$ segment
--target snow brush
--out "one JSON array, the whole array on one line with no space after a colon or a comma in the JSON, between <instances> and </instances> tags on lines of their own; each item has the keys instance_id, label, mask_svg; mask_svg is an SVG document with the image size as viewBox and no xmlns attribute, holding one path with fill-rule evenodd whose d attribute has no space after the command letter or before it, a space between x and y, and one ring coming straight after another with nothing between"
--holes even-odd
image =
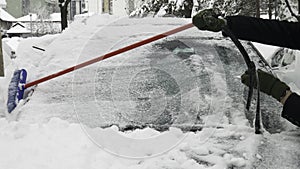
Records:
<instances>
[{"instance_id":1,"label":"snow brush","mask_svg":"<svg viewBox=\"0 0 300 169\"><path fill-rule=\"evenodd\" d=\"M13 76L9 85L8 89L8 93L7 108L9 113L10 113L14 110L17 105L19 101L23 99L24 92L25 90L24 86L26 82L27 74L26 70L24 69L20 69L22 70L15 70L13 74Z\"/></svg>"},{"instance_id":2,"label":"snow brush","mask_svg":"<svg viewBox=\"0 0 300 169\"><path fill-rule=\"evenodd\" d=\"M127 46L98 57L82 63L71 67L61 71L42 78L28 83L26 85L26 80L27 74L25 69L15 71L9 85L8 93L7 108L9 113L11 113L17 106L19 102L19 101L23 99L24 91L28 88L37 85L41 83L63 75L69 73L73 71L101 61L107 59L111 57L128 51L144 45L158 40L174 34L185 30L193 27L194 25L190 23L174 29L166 32L149 38L133 44Z\"/></svg>"},{"instance_id":3,"label":"snow brush","mask_svg":"<svg viewBox=\"0 0 300 169\"><path fill-rule=\"evenodd\" d=\"M189 29L195 26L191 23L190 23L174 29L166 32L135 43L114 51L110 52L106 54L90 60L58 72L26 84L26 78L27 74L25 69L15 71L13 77L9 86L8 98L7 105L9 114L15 109L18 103L23 97L24 91L28 88L37 85L41 83L63 75L69 73L73 71L101 61L107 59L111 57L128 51L158 40L177 33ZM254 86L254 78L256 78L256 81L259 82L258 76L256 70L255 64L250 58L246 51L242 45L232 32L231 32L229 28L225 26L223 30L231 39L237 47L241 53L247 65L250 76L250 83L247 103L246 108L249 112ZM261 133L260 110L259 97L260 99L259 90L259 83L256 83L257 93L257 105L255 125L255 133Z\"/></svg>"}]
</instances>

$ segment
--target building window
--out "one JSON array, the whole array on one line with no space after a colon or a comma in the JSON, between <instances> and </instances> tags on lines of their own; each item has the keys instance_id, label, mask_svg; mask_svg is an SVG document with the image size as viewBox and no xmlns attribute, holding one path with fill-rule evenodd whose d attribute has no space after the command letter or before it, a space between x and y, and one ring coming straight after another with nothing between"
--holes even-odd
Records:
<instances>
[{"instance_id":1,"label":"building window","mask_svg":"<svg viewBox=\"0 0 300 169\"><path fill-rule=\"evenodd\" d=\"M102 3L102 13L107 13L112 14L112 0L103 0Z\"/></svg>"}]
</instances>

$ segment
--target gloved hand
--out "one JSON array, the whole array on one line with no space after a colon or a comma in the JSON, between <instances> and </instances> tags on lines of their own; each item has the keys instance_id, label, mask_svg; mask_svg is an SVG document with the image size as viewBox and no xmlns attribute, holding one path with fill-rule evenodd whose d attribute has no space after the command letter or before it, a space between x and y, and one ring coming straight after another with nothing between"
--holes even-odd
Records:
<instances>
[{"instance_id":1,"label":"gloved hand","mask_svg":"<svg viewBox=\"0 0 300 169\"><path fill-rule=\"evenodd\" d=\"M258 72L259 81L260 87L260 91L261 91L269 95L270 95L280 102L282 98L285 94L287 90L290 90L289 86L272 75L259 69L257 72ZM242 83L248 86L249 86L250 82L250 77L248 71L246 71L241 77L241 79ZM256 89L256 81L254 77L254 86Z\"/></svg>"},{"instance_id":2,"label":"gloved hand","mask_svg":"<svg viewBox=\"0 0 300 169\"><path fill-rule=\"evenodd\" d=\"M221 29L226 25L226 21L227 20L218 18L218 17L214 9L206 9L199 12L199 13L195 15L192 19L193 24L199 29L202 30L206 30L216 32L223 30Z\"/></svg>"}]
</instances>

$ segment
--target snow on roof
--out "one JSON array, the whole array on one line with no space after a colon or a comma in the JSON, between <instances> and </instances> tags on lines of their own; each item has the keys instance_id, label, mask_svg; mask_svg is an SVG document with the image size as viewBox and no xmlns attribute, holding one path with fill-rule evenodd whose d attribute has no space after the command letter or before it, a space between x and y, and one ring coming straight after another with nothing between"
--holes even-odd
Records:
<instances>
[{"instance_id":1,"label":"snow on roof","mask_svg":"<svg viewBox=\"0 0 300 169\"><path fill-rule=\"evenodd\" d=\"M4 6L5 7L7 5L6 0L0 0L0 6Z\"/></svg>"},{"instance_id":2,"label":"snow on roof","mask_svg":"<svg viewBox=\"0 0 300 169\"><path fill-rule=\"evenodd\" d=\"M55 21L61 21L61 13L54 13L50 15L50 19L48 20Z\"/></svg>"},{"instance_id":3,"label":"snow on roof","mask_svg":"<svg viewBox=\"0 0 300 169\"><path fill-rule=\"evenodd\" d=\"M3 9L1 7L0 9L0 19L4 21L8 21L15 22L16 20L16 18L15 18Z\"/></svg>"},{"instance_id":4,"label":"snow on roof","mask_svg":"<svg viewBox=\"0 0 300 169\"><path fill-rule=\"evenodd\" d=\"M19 23L14 24L7 32L9 34L19 34L30 33L32 32L28 30L23 24L18 22Z\"/></svg>"},{"instance_id":5,"label":"snow on roof","mask_svg":"<svg viewBox=\"0 0 300 169\"><path fill-rule=\"evenodd\" d=\"M22 22L28 22L37 20L38 18L37 14L31 13L33 14L29 14L19 18L17 18L17 21Z\"/></svg>"}]
</instances>

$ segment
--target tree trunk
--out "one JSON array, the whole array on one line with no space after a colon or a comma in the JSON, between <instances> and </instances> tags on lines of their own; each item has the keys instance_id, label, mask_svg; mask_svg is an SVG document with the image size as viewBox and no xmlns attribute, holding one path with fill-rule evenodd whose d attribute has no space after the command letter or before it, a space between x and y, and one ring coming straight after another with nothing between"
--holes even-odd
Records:
<instances>
[{"instance_id":1,"label":"tree trunk","mask_svg":"<svg viewBox=\"0 0 300 169\"><path fill-rule=\"evenodd\" d=\"M65 6L62 6L61 9L61 28L63 31L66 27L67 29L68 24L67 26L67 11Z\"/></svg>"},{"instance_id":2,"label":"tree trunk","mask_svg":"<svg viewBox=\"0 0 300 169\"><path fill-rule=\"evenodd\" d=\"M187 18L191 18L193 7L194 3L193 5L193 0L186 0L183 2L184 10L184 17Z\"/></svg>"},{"instance_id":3,"label":"tree trunk","mask_svg":"<svg viewBox=\"0 0 300 169\"><path fill-rule=\"evenodd\" d=\"M67 20L68 12L68 6L71 0L67 0L63 3L65 4L59 4L60 9L61 13L61 26L62 30L63 30L68 27L68 18Z\"/></svg>"},{"instance_id":4,"label":"tree trunk","mask_svg":"<svg viewBox=\"0 0 300 169\"><path fill-rule=\"evenodd\" d=\"M269 0L268 5L268 11L269 19L272 19L272 8L273 10L272 5L273 0Z\"/></svg>"},{"instance_id":5,"label":"tree trunk","mask_svg":"<svg viewBox=\"0 0 300 169\"><path fill-rule=\"evenodd\" d=\"M298 14L300 14L300 0L298 0Z\"/></svg>"},{"instance_id":6,"label":"tree trunk","mask_svg":"<svg viewBox=\"0 0 300 169\"><path fill-rule=\"evenodd\" d=\"M259 18L260 18L260 0L256 0L256 17Z\"/></svg>"},{"instance_id":7,"label":"tree trunk","mask_svg":"<svg viewBox=\"0 0 300 169\"><path fill-rule=\"evenodd\" d=\"M2 38L0 37L1 38L0 41L0 77L4 77L4 60L3 62L4 58L3 60L2 46ZM3 36L1 34L0 32L0 36Z\"/></svg>"},{"instance_id":8,"label":"tree trunk","mask_svg":"<svg viewBox=\"0 0 300 169\"><path fill-rule=\"evenodd\" d=\"M274 7L275 11L275 19L277 19L278 13L278 0L274 0L276 1L273 3L275 3Z\"/></svg>"}]
</instances>

